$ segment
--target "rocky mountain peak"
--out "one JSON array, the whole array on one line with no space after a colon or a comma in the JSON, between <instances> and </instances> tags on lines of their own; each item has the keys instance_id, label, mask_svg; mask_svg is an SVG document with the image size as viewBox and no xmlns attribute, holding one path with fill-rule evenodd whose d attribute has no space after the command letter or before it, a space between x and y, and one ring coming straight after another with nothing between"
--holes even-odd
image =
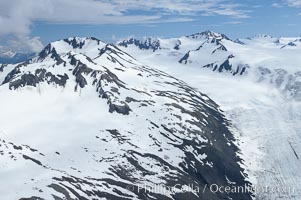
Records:
<instances>
[{"instance_id":1,"label":"rocky mountain peak","mask_svg":"<svg viewBox=\"0 0 301 200\"><path fill-rule=\"evenodd\" d=\"M209 30L202 32L193 34L186 37L196 39L205 38L210 39L212 38L220 40L224 39L229 40L231 40L224 34L215 32Z\"/></svg>"}]
</instances>

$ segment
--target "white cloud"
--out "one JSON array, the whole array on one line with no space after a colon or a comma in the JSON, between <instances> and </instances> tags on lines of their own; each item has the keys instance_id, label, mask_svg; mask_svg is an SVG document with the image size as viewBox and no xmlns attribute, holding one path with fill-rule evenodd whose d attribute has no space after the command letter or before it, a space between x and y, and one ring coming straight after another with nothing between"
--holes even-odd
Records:
<instances>
[{"instance_id":1,"label":"white cloud","mask_svg":"<svg viewBox=\"0 0 301 200\"><path fill-rule=\"evenodd\" d=\"M281 3L274 3L273 2L272 7L279 8L283 7L283 4Z\"/></svg>"},{"instance_id":2,"label":"white cloud","mask_svg":"<svg viewBox=\"0 0 301 200\"><path fill-rule=\"evenodd\" d=\"M284 0L287 5L293 7L297 8L301 8L301 0ZM296 14L299 16L301 16L301 13Z\"/></svg>"},{"instance_id":3,"label":"white cloud","mask_svg":"<svg viewBox=\"0 0 301 200\"><path fill-rule=\"evenodd\" d=\"M165 14L190 15L200 14L198 13L209 14L215 14L226 15L234 17L238 17L238 18L246 16L245 12L239 9L240 5L231 3L227 0L112 0L113 4L118 6L119 9L124 10L132 9L141 10L154 10L156 9L164 12L162 13Z\"/></svg>"},{"instance_id":4,"label":"white cloud","mask_svg":"<svg viewBox=\"0 0 301 200\"><path fill-rule=\"evenodd\" d=\"M25 52L37 52L41 51L44 46L41 41L39 37L20 36L13 36L8 38L6 37L4 41L6 42L1 45L0 46L0 51L4 52L5 51Z\"/></svg>"},{"instance_id":5,"label":"white cloud","mask_svg":"<svg viewBox=\"0 0 301 200\"><path fill-rule=\"evenodd\" d=\"M21 37L13 39L8 42L8 46L16 51L21 52L27 51L36 52L40 51L43 47L43 45L39 37L33 37L31 38L27 36L23 37Z\"/></svg>"},{"instance_id":6,"label":"white cloud","mask_svg":"<svg viewBox=\"0 0 301 200\"><path fill-rule=\"evenodd\" d=\"M224 24L237 25L242 24L242 21L227 21L229 22L225 22Z\"/></svg>"},{"instance_id":7,"label":"white cloud","mask_svg":"<svg viewBox=\"0 0 301 200\"><path fill-rule=\"evenodd\" d=\"M301 7L301 0L286 0L286 1L289 6L296 7Z\"/></svg>"},{"instance_id":8,"label":"white cloud","mask_svg":"<svg viewBox=\"0 0 301 200\"><path fill-rule=\"evenodd\" d=\"M223 15L238 18L244 18L248 17L246 11L240 10L239 5L229 3L228 0L12 0L8 1L0 1L0 27L6 27L0 29L0 36L8 34L25 35L29 33L33 21L45 21L53 23L67 23L90 24L121 24L148 23L177 21L189 21L193 20L193 16L201 14L216 15ZM143 14L134 14L136 13L145 13Z\"/></svg>"},{"instance_id":9,"label":"white cloud","mask_svg":"<svg viewBox=\"0 0 301 200\"><path fill-rule=\"evenodd\" d=\"M217 9L213 9L212 12L214 14L222 15L227 16L234 16L235 18L239 18L243 19L245 18L249 18L249 17L248 13L251 11L245 10L243 11L239 10L240 5L238 4L221 4L219 8Z\"/></svg>"},{"instance_id":10,"label":"white cloud","mask_svg":"<svg viewBox=\"0 0 301 200\"><path fill-rule=\"evenodd\" d=\"M10 42L10 46L16 49L30 48L31 50L35 51L41 48L41 41L37 38L32 38L28 37L34 22L41 21L51 23L76 24L151 24L167 22L178 22L193 21L200 15L220 15L232 18L248 18L248 11L242 10L240 5L231 3L230 0L8 0L0 0L0 37L14 36L14 42Z\"/></svg>"}]
</instances>

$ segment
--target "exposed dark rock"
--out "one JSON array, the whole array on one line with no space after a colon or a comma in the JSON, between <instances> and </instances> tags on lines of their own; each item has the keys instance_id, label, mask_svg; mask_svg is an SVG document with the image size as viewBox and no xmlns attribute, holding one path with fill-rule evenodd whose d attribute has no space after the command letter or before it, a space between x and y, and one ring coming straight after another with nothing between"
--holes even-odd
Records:
<instances>
[{"instance_id":1,"label":"exposed dark rock","mask_svg":"<svg viewBox=\"0 0 301 200\"><path fill-rule=\"evenodd\" d=\"M9 74L6 78L5 82L9 82L9 88L12 89L16 89L20 87L28 86L32 86L36 87L40 82L47 82L48 84L53 83L58 85L64 87L66 83L69 78L67 74L61 75L54 75L50 72L47 72L46 69L37 69L35 72L35 74L27 73L29 74L23 74L19 77L17 79L13 79L13 74L14 73L16 74L20 73L17 71L13 71L18 68L16 68L11 72L14 72L12 74Z\"/></svg>"},{"instance_id":2,"label":"exposed dark rock","mask_svg":"<svg viewBox=\"0 0 301 200\"><path fill-rule=\"evenodd\" d=\"M234 74L232 75L238 75L236 74L243 75L247 72L246 71L249 67L249 65L238 65L236 71L232 73Z\"/></svg>"},{"instance_id":3,"label":"exposed dark rock","mask_svg":"<svg viewBox=\"0 0 301 200\"><path fill-rule=\"evenodd\" d=\"M297 46L295 43L291 42L290 42L286 45L291 46Z\"/></svg>"},{"instance_id":4,"label":"exposed dark rock","mask_svg":"<svg viewBox=\"0 0 301 200\"><path fill-rule=\"evenodd\" d=\"M129 61L130 65L124 64L126 53L112 45L108 45L100 51L100 56L105 56L120 69L126 73L129 68L136 74L140 74L148 81L153 81L157 87L146 90L140 89L113 73L115 66L111 69L107 66L98 65L98 70L93 69L83 63L89 62L94 65L93 60L87 57L82 61L71 55L62 57L68 62L68 70L70 62L73 76L68 79L68 75L55 75L47 71L47 67L35 70L30 73L25 73L20 69L27 66L19 66L6 79L12 89L29 85L35 86L41 82L53 83L64 86L68 80L75 80L78 85L83 88L92 81L92 85L101 98L100 101L107 101L108 111L130 116L122 116L123 118L130 117L145 117L145 124L147 133L141 132L142 137L149 137L150 144L143 144L139 147L130 142L137 132L130 124L124 123L118 130L113 127L97 135L95 140L95 134L89 135L85 134L82 140L88 138L84 145L92 143L91 137L96 141L95 145L77 147L87 155L88 160L81 158L91 164L109 164L108 168L100 168L99 178L90 176L89 169L80 175L78 166L70 166L60 169L51 168L51 163L47 163L47 154L32 153L31 157L25 155L29 148L21 148L24 146L9 146L9 152L15 151L10 155L16 154L25 163L24 159L32 162L55 174L45 187L51 188L53 192L52 196L54 200L68 199L77 199L82 200L95 199L130 200L136 198L142 200L150 199L157 200L173 200L188 199L193 200L206 199L215 200L228 199L251 200L252 192L243 194L213 193L208 190L196 192L180 192L169 195L160 194L151 191L139 190L138 186L145 183L152 183L152 178L161 180L167 188L177 185L193 185L199 188L203 188L207 185L214 184L225 187L234 185L228 181L234 182L237 187L251 184L245 178L244 170L240 167L241 159L237 156L238 149L235 145L235 139L228 128L229 124L216 104L206 96L183 82L161 71L145 66L134 65ZM165 151L179 150L184 157L176 164L172 163ZM209 64L208 67L232 72L230 57L220 67L215 63ZM155 117L145 116L148 112L143 113L144 106L153 105L154 109L148 111L155 113L166 113ZM68 40L73 47L82 48L84 44L73 40ZM45 167L36 157L44 155ZM110 140L119 144L110 149ZM41 54L41 58L51 52L52 48ZM52 52L53 60L60 59ZM102 178L101 173L105 173L109 178ZM100 153L99 149L106 151L107 155ZM239 70L234 73L238 74L244 70ZM101 146L104 142L108 142L108 145ZM187 62L189 56L189 52L187 58L182 60ZM62 156L67 156L61 150ZM131 110L137 106L138 110ZM58 62L52 67L57 67ZM141 77L135 76L140 81ZM132 97L127 95L134 93Z\"/></svg>"},{"instance_id":5,"label":"exposed dark rock","mask_svg":"<svg viewBox=\"0 0 301 200\"><path fill-rule=\"evenodd\" d=\"M218 51L227 51L227 49L224 45L220 44L218 45L220 46L211 53L213 54Z\"/></svg>"},{"instance_id":6,"label":"exposed dark rock","mask_svg":"<svg viewBox=\"0 0 301 200\"><path fill-rule=\"evenodd\" d=\"M38 58L41 62L42 61L48 56L50 55L50 59L51 58L57 61L57 63L55 64L59 65L63 63L65 63L65 62L57 52L55 48L50 44L49 44L39 53Z\"/></svg>"},{"instance_id":7,"label":"exposed dark rock","mask_svg":"<svg viewBox=\"0 0 301 200\"><path fill-rule=\"evenodd\" d=\"M223 63L221 64L219 68L219 72L223 72L223 70L230 71L231 71L232 67L232 66L229 61L229 59L228 59Z\"/></svg>"},{"instance_id":8,"label":"exposed dark rock","mask_svg":"<svg viewBox=\"0 0 301 200\"><path fill-rule=\"evenodd\" d=\"M73 39L65 39L64 41L70 45L75 49L80 48L78 49L83 49L81 48L85 45L85 41L80 41L80 42L75 38L71 38Z\"/></svg>"},{"instance_id":9,"label":"exposed dark rock","mask_svg":"<svg viewBox=\"0 0 301 200\"><path fill-rule=\"evenodd\" d=\"M75 69L73 70L73 74L76 78L76 83L82 88L84 88L87 84L87 82L83 75L89 75L93 70L86 65L84 64L79 60L78 60L73 56L71 56L71 60L70 63L75 66Z\"/></svg>"},{"instance_id":10,"label":"exposed dark rock","mask_svg":"<svg viewBox=\"0 0 301 200\"><path fill-rule=\"evenodd\" d=\"M124 100L128 103L135 102L139 102L139 101L131 97L126 97L126 100Z\"/></svg>"},{"instance_id":11,"label":"exposed dark rock","mask_svg":"<svg viewBox=\"0 0 301 200\"><path fill-rule=\"evenodd\" d=\"M18 200L46 200L44 199L39 197L33 196L32 197L26 198L21 198Z\"/></svg>"},{"instance_id":12,"label":"exposed dark rock","mask_svg":"<svg viewBox=\"0 0 301 200\"><path fill-rule=\"evenodd\" d=\"M179 63L182 63L183 65L183 63L186 64L187 64L189 56L190 51L188 52L184 55L184 57L179 60Z\"/></svg>"},{"instance_id":13,"label":"exposed dark rock","mask_svg":"<svg viewBox=\"0 0 301 200\"><path fill-rule=\"evenodd\" d=\"M126 47L128 47L128 45L134 45L138 47L143 50L153 50L153 52L154 52L159 49L161 49L160 45L160 41L156 39L149 38L143 41L132 38L131 39L120 42L118 45Z\"/></svg>"},{"instance_id":14,"label":"exposed dark rock","mask_svg":"<svg viewBox=\"0 0 301 200\"><path fill-rule=\"evenodd\" d=\"M175 50L179 50L181 45L182 44L180 40L178 40L177 43L174 48Z\"/></svg>"},{"instance_id":15,"label":"exposed dark rock","mask_svg":"<svg viewBox=\"0 0 301 200\"><path fill-rule=\"evenodd\" d=\"M87 39L85 40L80 41L78 38L74 37L72 38L64 39L64 42L68 43L70 45L75 49L82 49L85 44L86 44L86 40L92 40L97 42L98 44L99 45L101 41L98 39L94 37L85 38Z\"/></svg>"},{"instance_id":16,"label":"exposed dark rock","mask_svg":"<svg viewBox=\"0 0 301 200\"><path fill-rule=\"evenodd\" d=\"M39 58L43 60L44 59L48 56L51 51L52 47L51 44L49 44L39 53L38 57L39 55Z\"/></svg>"},{"instance_id":17,"label":"exposed dark rock","mask_svg":"<svg viewBox=\"0 0 301 200\"><path fill-rule=\"evenodd\" d=\"M23 155L23 158L26 160L30 160L35 163L41 166L42 166L42 163L40 161L30 157L26 155Z\"/></svg>"},{"instance_id":18,"label":"exposed dark rock","mask_svg":"<svg viewBox=\"0 0 301 200\"><path fill-rule=\"evenodd\" d=\"M298 46L293 42L289 42L288 44L281 47L281 49L286 48L284 47L291 46L291 47Z\"/></svg>"},{"instance_id":19,"label":"exposed dark rock","mask_svg":"<svg viewBox=\"0 0 301 200\"><path fill-rule=\"evenodd\" d=\"M7 64L1 64L0 68L0 72L3 72L4 68L7 67Z\"/></svg>"},{"instance_id":20,"label":"exposed dark rock","mask_svg":"<svg viewBox=\"0 0 301 200\"><path fill-rule=\"evenodd\" d=\"M9 88L12 89L16 89L20 87L23 87L27 85L29 86L33 86L36 87L36 84L39 83L39 79L35 75L28 73L30 74L23 74L20 78L20 79L15 80L11 82L10 81Z\"/></svg>"},{"instance_id":21,"label":"exposed dark rock","mask_svg":"<svg viewBox=\"0 0 301 200\"><path fill-rule=\"evenodd\" d=\"M15 67L12 71L8 73L3 82L3 84L5 84L12 80L17 74L21 73L20 70L21 65L19 65Z\"/></svg>"},{"instance_id":22,"label":"exposed dark rock","mask_svg":"<svg viewBox=\"0 0 301 200\"><path fill-rule=\"evenodd\" d=\"M218 39L223 39L230 40L226 35L218 33L215 33L211 31L208 30L200 33L196 33L188 36L187 37L195 39L197 39L201 37L213 38Z\"/></svg>"},{"instance_id":23,"label":"exposed dark rock","mask_svg":"<svg viewBox=\"0 0 301 200\"><path fill-rule=\"evenodd\" d=\"M129 104L123 103L123 105L117 105L113 103L109 103L109 112L113 113L114 112L121 113L119 114L129 115L130 111L132 111L128 105Z\"/></svg>"}]
</instances>

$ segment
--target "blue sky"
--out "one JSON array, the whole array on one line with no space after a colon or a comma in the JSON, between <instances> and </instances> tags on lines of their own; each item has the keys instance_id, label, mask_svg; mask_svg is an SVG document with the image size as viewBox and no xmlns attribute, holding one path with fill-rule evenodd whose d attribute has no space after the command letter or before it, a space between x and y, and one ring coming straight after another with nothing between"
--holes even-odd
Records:
<instances>
[{"instance_id":1,"label":"blue sky","mask_svg":"<svg viewBox=\"0 0 301 200\"><path fill-rule=\"evenodd\" d=\"M15 50L20 51L25 50L38 51L48 42L72 36L93 36L108 42L132 36L140 37L145 36L176 37L206 30L210 30L224 33L233 39L251 36L262 33L277 36L301 36L301 0L188 0L25 0L0 1L0 50Z\"/></svg>"}]
</instances>

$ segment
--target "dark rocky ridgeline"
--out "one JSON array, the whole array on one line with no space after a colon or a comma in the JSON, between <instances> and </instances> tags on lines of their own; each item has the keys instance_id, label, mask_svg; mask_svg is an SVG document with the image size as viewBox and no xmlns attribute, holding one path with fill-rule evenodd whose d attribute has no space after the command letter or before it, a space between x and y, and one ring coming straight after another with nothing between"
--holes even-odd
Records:
<instances>
[{"instance_id":1,"label":"dark rocky ridgeline","mask_svg":"<svg viewBox=\"0 0 301 200\"><path fill-rule=\"evenodd\" d=\"M102 41L94 37L84 38L70 37L72 38L64 39L64 42L68 43L69 45L73 47L73 49L78 49L76 48L82 49L86 43L86 41L90 40L95 41L98 43L98 46L101 42Z\"/></svg>"},{"instance_id":2,"label":"dark rocky ridgeline","mask_svg":"<svg viewBox=\"0 0 301 200\"><path fill-rule=\"evenodd\" d=\"M3 72L4 68L7 67L7 64L0 64L0 72Z\"/></svg>"},{"instance_id":3,"label":"dark rocky ridgeline","mask_svg":"<svg viewBox=\"0 0 301 200\"><path fill-rule=\"evenodd\" d=\"M133 58L113 45L100 49L100 56L94 59L87 57L79 56L74 52L66 52L66 56L57 55L66 63L66 68L59 64L51 49L46 50L39 55L44 59L36 59L40 64L41 68L25 73L22 69L30 69L32 62L17 66L6 78L5 82L11 89L15 89L29 86L35 87L39 83L55 84L64 87L66 82L75 81L73 84L83 91L88 86L95 86L95 92L99 93L100 101L106 101L108 105L108 111L100 111L120 114L124 119L131 118L135 121L142 118L142 130L136 130L134 125L126 124L125 120L120 122L122 129L113 128L108 130L102 130L102 133L92 140L97 147L116 141L118 146L112 146L110 157L103 157L94 150L92 145L84 148L85 152L89 155L94 155L95 159L88 162L99 167L99 176L93 176L54 168L51 163L47 163L47 155L43 155L43 163L39 158L40 154L34 154L30 156L25 151L24 146L14 144L6 151L15 152L17 162L29 162L44 169L45 174L49 174L49 184L41 187L47 187L53 190L52 199L78 199L82 200L95 199L129 200L134 199L146 200L150 199L159 200L179 200L186 199L197 200L204 199L217 200L228 199L251 200L252 193L233 193L212 192L208 189L213 183L221 187L242 187L250 184L246 179L246 174L240 166L241 160L237 154L239 150L235 144L235 140L228 128L230 125L216 104L205 95L199 92L182 81L163 72L137 63ZM160 180L165 188L184 185L192 187L193 191L178 191L169 194L142 189L141 186L154 184L153 180ZM43 60L47 57L53 59L53 68L61 67L58 74L47 72L48 66L44 66ZM177 162L169 157L176 152L181 152L184 156ZM41 200L42 198L29 192L28 196L19 199ZM136 137L150 138L150 144L144 144L137 142ZM82 149L84 147L73 144L74 148ZM137 87L144 84L145 90ZM86 135L82 140L86 140L90 137ZM154 116L146 114L152 112ZM105 172L105 177L100 176ZM102 163L108 163L108 167ZM145 145L149 146L144 150Z\"/></svg>"},{"instance_id":4,"label":"dark rocky ridgeline","mask_svg":"<svg viewBox=\"0 0 301 200\"><path fill-rule=\"evenodd\" d=\"M93 70L79 60L76 59L75 56L71 56L70 54L69 58L70 59L70 64L74 66L75 68L72 73L76 78L76 82L79 87L80 85L80 88L83 88L88 84L85 78L84 79L84 75L86 75L90 74ZM75 89L77 92L77 85ZM88 61L92 62L91 60Z\"/></svg>"},{"instance_id":5,"label":"dark rocky ridgeline","mask_svg":"<svg viewBox=\"0 0 301 200\"><path fill-rule=\"evenodd\" d=\"M174 48L175 50L179 50L180 49L182 44L181 40L177 40L176 44Z\"/></svg>"},{"instance_id":6,"label":"dark rocky ridgeline","mask_svg":"<svg viewBox=\"0 0 301 200\"><path fill-rule=\"evenodd\" d=\"M289 43L281 47L281 49L282 49L286 47L293 47L298 46L293 42L289 42Z\"/></svg>"},{"instance_id":7,"label":"dark rocky ridgeline","mask_svg":"<svg viewBox=\"0 0 301 200\"><path fill-rule=\"evenodd\" d=\"M232 55L230 55L225 61L220 64L217 63L219 62L210 63L201 67L205 68L209 68L213 71L224 72L228 72L232 74L234 75L232 76L239 75L244 75L249 67L248 65L240 65L233 67L231 63L231 59L235 57ZM183 58L180 59L179 63L184 64L188 64L193 62L190 59L190 51L184 55Z\"/></svg>"},{"instance_id":8,"label":"dark rocky ridgeline","mask_svg":"<svg viewBox=\"0 0 301 200\"><path fill-rule=\"evenodd\" d=\"M233 75L244 75L247 71L249 67L248 65L244 65L242 64L235 66L234 67L231 63L231 59L235 57L231 54L232 55L229 55L227 59L220 63L217 61L213 63L210 63L201 67L205 68L209 68L213 71L217 71L220 73L224 72L228 72L232 74ZM193 61L190 60L190 52L189 50L179 61L179 63L184 64L189 64L193 62Z\"/></svg>"},{"instance_id":9,"label":"dark rocky ridgeline","mask_svg":"<svg viewBox=\"0 0 301 200\"><path fill-rule=\"evenodd\" d=\"M131 45L136 46L142 50L146 50L151 49L155 52L159 50L170 50L170 55L174 55L181 55L179 59L175 56L178 60L174 60L182 64L189 65L197 65L194 63L199 61L199 57L208 56L207 53L211 53L212 61L204 64L198 67L208 68L219 73L223 72L230 73L233 75L245 75L248 71L250 65L242 63L233 65L232 63L238 63L236 62L231 62L231 60L236 59L234 55L230 53L225 45L225 41L229 41L234 42L238 44L244 45L240 40L232 41L230 38L223 34L210 31L203 31L205 32L196 33L185 37L195 40L196 44L202 43L196 48L187 50L187 52L181 52L181 47L185 42L182 37L174 41L174 46L168 47L164 47L160 46L160 40L155 38L149 38L145 40L140 40L133 38L117 43L118 46L127 48ZM158 55L162 55L159 52ZM178 52L175 53L175 51L180 51ZM140 53L143 54L143 52Z\"/></svg>"},{"instance_id":10,"label":"dark rocky ridgeline","mask_svg":"<svg viewBox=\"0 0 301 200\"><path fill-rule=\"evenodd\" d=\"M222 44L222 38L208 38L194 51L200 51L204 46L213 45L215 46L215 49L210 53L213 54L219 51L223 51L227 52L228 51L226 47Z\"/></svg>"},{"instance_id":11,"label":"dark rocky ridgeline","mask_svg":"<svg viewBox=\"0 0 301 200\"><path fill-rule=\"evenodd\" d=\"M204 31L206 32L194 34L189 36L186 36L195 39L204 38L205 36L205 40L197 49L188 51L179 61L179 63L184 64L191 64L194 62L192 57L191 56L191 52L196 52L196 53L200 52L200 56L202 56L201 50L206 46L215 47L212 49L214 49L211 53L212 55L219 52L225 52L229 51L227 49L222 43L223 40L230 40L226 35L220 34L208 31ZM250 66L241 64L234 67L231 63L231 59L235 58L234 54L229 54L227 58L224 60L219 60L217 55L216 61L213 59L214 62L205 65L201 67L205 68L209 68L213 71L222 72L227 72L232 74L233 75L242 75L246 73L249 67Z\"/></svg>"},{"instance_id":12,"label":"dark rocky ridgeline","mask_svg":"<svg viewBox=\"0 0 301 200\"><path fill-rule=\"evenodd\" d=\"M118 43L117 45L121 46L126 47L133 45L137 46L139 49L144 50L151 50L154 52L163 48L161 47L160 43L160 40L157 38L149 38L138 40L140 39L133 38L129 38L131 39L124 40ZM228 40L230 40L226 35L209 31L204 31L206 32L196 33L185 37L195 39L203 38L206 38L208 43L215 43L215 44L220 46L219 50L227 51L226 47L223 46L221 42L223 39ZM175 50L179 50L182 43L180 39L178 39L174 47Z\"/></svg>"},{"instance_id":13,"label":"dark rocky ridgeline","mask_svg":"<svg viewBox=\"0 0 301 200\"><path fill-rule=\"evenodd\" d=\"M148 38L144 40L140 40L133 38L131 38L127 40L122 41L117 44L121 46L128 47L130 45L134 45L143 50L152 50L154 52L159 49L161 49L160 42L158 39Z\"/></svg>"},{"instance_id":14,"label":"dark rocky ridgeline","mask_svg":"<svg viewBox=\"0 0 301 200\"><path fill-rule=\"evenodd\" d=\"M189 53L190 55L190 51L188 51L179 61L179 63L183 64L187 64L188 62L188 60L190 56Z\"/></svg>"},{"instance_id":15,"label":"dark rocky ridgeline","mask_svg":"<svg viewBox=\"0 0 301 200\"><path fill-rule=\"evenodd\" d=\"M219 47L212 51L212 55L213 54L218 51L228 51L226 47L223 45L218 42L216 42L220 44L218 44Z\"/></svg>"},{"instance_id":16,"label":"dark rocky ridgeline","mask_svg":"<svg viewBox=\"0 0 301 200\"><path fill-rule=\"evenodd\" d=\"M224 39L229 40L231 39L229 38L224 34L218 33L216 33L208 30L203 32L193 34L188 36L185 37L187 37L195 39L199 39L201 37L212 38L220 40Z\"/></svg>"},{"instance_id":17,"label":"dark rocky ridgeline","mask_svg":"<svg viewBox=\"0 0 301 200\"><path fill-rule=\"evenodd\" d=\"M36 87L39 83L43 82L47 82L49 84L53 83L54 84L64 87L66 83L69 78L67 74L59 75L61 74L55 75L50 72L47 72L47 70L43 68L39 69L36 69L32 74L31 72L22 74L18 77L17 77L20 72L20 66L18 66L12 70L6 77L3 83L3 84L8 83L9 83L9 88L12 89L16 89L22 87L28 86L32 86Z\"/></svg>"}]
</instances>

